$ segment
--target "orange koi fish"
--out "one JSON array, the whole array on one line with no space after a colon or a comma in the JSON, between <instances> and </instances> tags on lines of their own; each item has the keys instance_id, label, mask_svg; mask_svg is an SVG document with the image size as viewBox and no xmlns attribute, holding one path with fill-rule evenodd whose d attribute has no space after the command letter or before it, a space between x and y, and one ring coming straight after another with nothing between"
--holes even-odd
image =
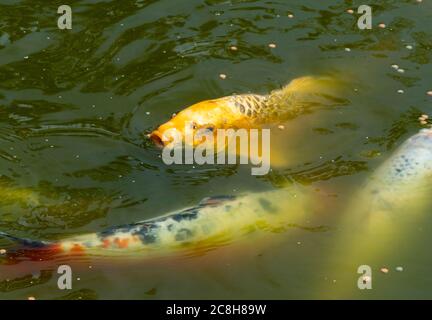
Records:
<instances>
[{"instance_id":1,"label":"orange koi fish","mask_svg":"<svg viewBox=\"0 0 432 320\"><path fill-rule=\"evenodd\" d=\"M268 95L248 94L234 95L200 102L186 108L172 117L172 119L161 125L148 136L158 145L165 146L173 140L172 129L185 136L185 124L190 125L192 130L208 130L214 132L218 129L259 128L264 125L274 123L293 118L299 115L321 107L331 107L346 104L347 100L330 95L335 83L331 78L306 76L294 80L280 90L275 90Z\"/></svg>"}]
</instances>

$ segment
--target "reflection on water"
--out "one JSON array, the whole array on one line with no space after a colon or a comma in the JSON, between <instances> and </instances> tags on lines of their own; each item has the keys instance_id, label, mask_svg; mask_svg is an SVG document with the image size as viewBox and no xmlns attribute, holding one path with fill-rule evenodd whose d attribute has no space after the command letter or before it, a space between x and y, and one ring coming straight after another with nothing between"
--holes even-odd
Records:
<instances>
[{"instance_id":1,"label":"reflection on water","mask_svg":"<svg viewBox=\"0 0 432 320\"><path fill-rule=\"evenodd\" d=\"M49 267L33 262L18 261L12 266L0 265L0 298L24 299L31 295L39 298L90 299L114 297L137 298L194 298L207 291L207 297L262 298L300 298L313 296L315 288L330 288L334 285L323 265L327 254L334 248L341 219L354 193L401 142L420 128L418 117L429 110L430 98L425 94L430 88L432 45L430 3L386 0L374 5L374 29L359 31L356 26L356 16L345 11L361 4L342 1L233 1L199 0L184 1L154 0L70 2L73 12L73 30L57 30L57 3L53 1L2 1L0 13L0 231L24 237L53 240L143 220L195 204L205 196L245 193L300 185L310 191L319 190L320 195L306 219L281 233L268 235L253 235L242 243L211 251L203 255L139 262L139 267L126 264L117 270L106 263L92 262L90 256L77 267L80 279L71 293L56 291L56 275L51 274L58 264L69 263L67 256L53 261ZM160 151L144 136L176 112L198 101L238 93L267 93L284 85L293 79L304 75L330 75L349 83L343 94L343 106L305 114L283 123L285 130L272 129L273 170L267 176L259 178L250 175L250 168L241 165L219 166L165 166L160 158ZM402 274L412 282L388 280L375 287L372 297L427 297L430 292L420 276L430 262L429 255L418 248L431 241L427 216L420 231L410 224L411 245L388 257L388 264L398 260L408 261ZM344 268L343 258L325 262L335 269ZM0 248L9 248L10 242L0 239ZM394 71L391 64L398 64L405 72ZM415 245L419 253L412 257L410 247ZM38 277L28 276L35 270L43 270ZM361 292L353 292L352 297L363 297ZM375 27L383 21L387 28ZM14 276L12 267L21 272Z\"/></svg>"}]
</instances>

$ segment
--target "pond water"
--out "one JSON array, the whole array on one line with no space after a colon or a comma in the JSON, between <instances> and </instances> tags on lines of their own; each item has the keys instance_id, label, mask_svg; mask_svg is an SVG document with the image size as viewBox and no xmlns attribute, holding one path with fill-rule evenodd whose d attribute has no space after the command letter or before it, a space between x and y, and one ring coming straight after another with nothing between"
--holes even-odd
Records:
<instances>
[{"instance_id":1,"label":"pond water","mask_svg":"<svg viewBox=\"0 0 432 320\"><path fill-rule=\"evenodd\" d=\"M304 217L282 232L256 232L228 245L192 255L171 255L150 259L143 253L132 258L114 259L88 256L59 258L41 261L22 260L16 264L0 264L0 299L112 299L261 298L265 299L320 298L431 298L432 280L429 274L432 258L428 246L432 241L432 219L427 208L396 223L398 236L384 246L378 246L371 237L365 241L370 251L356 250L358 243L351 240L349 218L356 196L376 168L405 140L423 127L417 118L432 108L432 98L426 94L432 87L432 4L429 0L383 1L373 5L373 30L360 30L357 25L359 1L169 0L69 1L73 14L72 30L58 30L58 1L2 1L0 6L0 230L20 237L49 240L104 230L108 227L136 222L194 205L206 196L243 194L289 188L319 194L306 199L314 206ZM252 176L248 165L167 166L161 160L160 151L145 135L181 109L199 101L239 93L265 93L281 87L293 79L308 75L328 75L347 82L341 95L347 101L343 106L316 110L283 123L285 129L272 131L272 171L266 176ZM62 291L57 288L57 266L68 263L73 269L73 290ZM373 271L373 290L358 290L357 267L362 264L370 265ZM9 250L11 242L1 238L0 247Z\"/></svg>"}]
</instances>

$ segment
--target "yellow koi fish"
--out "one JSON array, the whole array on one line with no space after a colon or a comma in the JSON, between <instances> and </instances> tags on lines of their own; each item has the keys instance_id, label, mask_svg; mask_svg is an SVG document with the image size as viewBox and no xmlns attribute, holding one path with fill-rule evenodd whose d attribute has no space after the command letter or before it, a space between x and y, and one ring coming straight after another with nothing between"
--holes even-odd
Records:
<instances>
[{"instance_id":1,"label":"yellow koi fish","mask_svg":"<svg viewBox=\"0 0 432 320\"><path fill-rule=\"evenodd\" d=\"M280 90L275 90L268 95L248 94L234 95L200 102L186 108L172 117L172 119L156 128L149 136L157 145L165 146L173 140L172 128L185 137L185 124L192 127L188 129L197 130L204 129L214 132L218 129L236 129L241 128L246 129L259 128L264 125L283 121L320 107L331 107L346 104L348 101L331 94L335 87L335 81L331 78L306 76L294 80Z\"/></svg>"}]
</instances>

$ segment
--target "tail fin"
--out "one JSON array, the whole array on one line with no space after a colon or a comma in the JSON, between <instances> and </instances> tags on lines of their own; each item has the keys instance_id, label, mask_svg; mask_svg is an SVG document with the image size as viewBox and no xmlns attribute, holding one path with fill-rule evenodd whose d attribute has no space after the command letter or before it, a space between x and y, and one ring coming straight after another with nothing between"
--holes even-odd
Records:
<instances>
[{"instance_id":1,"label":"tail fin","mask_svg":"<svg viewBox=\"0 0 432 320\"><path fill-rule=\"evenodd\" d=\"M0 237L7 239L13 242L17 246L7 250L6 254L0 255L0 264L16 264L24 260L37 261L50 260L57 256L61 252L59 245L53 242L42 241L16 237L4 232L0 232Z\"/></svg>"},{"instance_id":2,"label":"tail fin","mask_svg":"<svg viewBox=\"0 0 432 320\"><path fill-rule=\"evenodd\" d=\"M12 241L13 242L21 245L26 247L35 248L43 248L54 244L55 243L45 241L35 240L24 238L20 238L0 231L0 237L2 237Z\"/></svg>"},{"instance_id":3,"label":"tail fin","mask_svg":"<svg viewBox=\"0 0 432 320\"><path fill-rule=\"evenodd\" d=\"M326 108L349 104L349 101L341 95L343 83L342 82L330 77L322 76L305 76L293 80L287 85L281 89L272 91L269 96L269 105L287 108L291 109L294 114L300 113L312 107L317 108L322 107Z\"/></svg>"}]
</instances>

